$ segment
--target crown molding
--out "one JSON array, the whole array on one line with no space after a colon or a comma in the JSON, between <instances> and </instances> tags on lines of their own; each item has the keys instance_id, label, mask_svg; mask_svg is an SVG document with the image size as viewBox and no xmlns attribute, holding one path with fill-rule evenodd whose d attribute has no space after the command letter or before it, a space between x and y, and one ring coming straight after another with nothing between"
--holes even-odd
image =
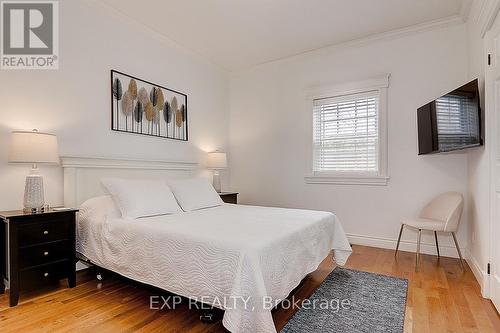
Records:
<instances>
[{"instance_id":1,"label":"crown molding","mask_svg":"<svg viewBox=\"0 0 500 333\"><path fill-rule=\"evenodd\" d=\"M247 72L264 65L277 62L288 59L299 58L320 53L325 51L329 51L370 44L378 41L389 40L425 32L466 23L461 15L457 14L443 18L409 26L404 28L387 31L385 32L343 42L329 45L310 50L293 55L279 58L253 65L237 70L232 71L231 74L235 74Z\"/></svg>"},{"instance_id":2,"label":"crown molding","mask_svg":"<svg viewBox=\"0 0 500 333\"><path fill-rule=\"evenodd\" d=\"M471 12L471 8L474 0L462 0L461 6L459 14L462 18L462 19L465 23L467 21L469 17Z\"/></svg>"},{"instance_id":3,"label":"crown molding","mask_svg":"<svg viewBox=\"0 0 500 333\"><path fill-rule=\"evenodd\" d=\"M486 33L490 28L494 21L500 9L500 0L474 0L471 5L470 12L467 19L468 22L477 27L482 39Z\"/></svg>"},{"instance_id":4,"label":"crown molding","mask_svg":"<svg viewBox=\"0 0 500 333\"><path fill-rule=\"evenodd\" d=\"M349 47L366 44L377 41L402 37L409 35L423 32L463 23L470 14L471 0L462 0L462 5L459 14L401 28L347 41L323 46L298 53L247 66L239 69L231 70L222 65L213 61L201 54L166 36L162 33L148 26L120 10L104 2L93 0L86 1L91 3L126 21L130 25L143 31L149 35L153 35L168 46L177 48L193 56L218 69L230 74L235 73L242 72L265 64L309 54L323 50ZM499 0L485 0L498 2Z\"/></svg>"}]
</instances>

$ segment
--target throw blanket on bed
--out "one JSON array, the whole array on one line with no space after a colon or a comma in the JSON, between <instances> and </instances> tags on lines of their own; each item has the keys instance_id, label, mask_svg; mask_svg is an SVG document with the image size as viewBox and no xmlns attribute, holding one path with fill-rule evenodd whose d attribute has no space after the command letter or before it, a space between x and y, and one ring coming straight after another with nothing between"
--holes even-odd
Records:
<instances>
[{"instance_id":1,"label":"throw blanket on bed","mask_svg":"<svg viewBox=\"0 0 500 333\"><path fill-rule=\"evenodd\" d=\"M271 313L271 305L287 297L306 275L315 270L332 249L336 263L343 266L351 252L351 248L340 223L334 214L327 212L226 204L222 206L183 213L131 220L123 220L118 214L82 207L78 224L77 251L98 265L132 279L164 289L173 293L204 302L224 309L223 325L233 333L257 332L276 332Z\"/></svg>"}]
</instances>

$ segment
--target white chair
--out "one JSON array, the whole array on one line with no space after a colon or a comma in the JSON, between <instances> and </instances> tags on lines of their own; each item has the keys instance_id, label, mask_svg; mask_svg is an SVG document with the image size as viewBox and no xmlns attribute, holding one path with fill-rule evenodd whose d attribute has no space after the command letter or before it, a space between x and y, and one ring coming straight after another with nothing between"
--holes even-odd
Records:
<instances>
[{"instance_id":1,"label":"white chair","mask_svg":"<svg viewBox=\"0 0 500 333\"><path fill-rule=\"evenodd\" d=\"M451 233L460 258L460 263L463 270L464 266L462 257L455 233L457 231L463 210L464 200L462 194L455 192L448 192L439 195L435 198L423 208L418 218L405 220L402 223L396 247L395 255L397 255L402 233L405 226L413 228L418 230L416 258L416 266L415 270L418 271L419 266L420 248L421 234L423 230L434 231L437 253L440 258L437 232L447 232Z\"/></svg>"}]
</instances>

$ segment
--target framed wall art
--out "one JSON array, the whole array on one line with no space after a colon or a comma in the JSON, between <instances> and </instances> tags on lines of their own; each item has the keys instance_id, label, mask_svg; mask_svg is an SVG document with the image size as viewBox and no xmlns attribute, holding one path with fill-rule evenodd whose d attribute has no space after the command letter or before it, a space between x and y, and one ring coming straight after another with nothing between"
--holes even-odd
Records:
<instances>
[{"instance_id":1,"label":"framed wall art","mask_svg":"<svg viewBox=\"0 0 500 333\"><path fill-rule=\"evenodd\" d=\"M132 133L165 138L186 141L188 140L188 120L187 95L185 94L133 76L117 71L111 69L111 99L112 103L111 110L111 118L112 130L122 132Z\"/></svg>"}]
</instances>

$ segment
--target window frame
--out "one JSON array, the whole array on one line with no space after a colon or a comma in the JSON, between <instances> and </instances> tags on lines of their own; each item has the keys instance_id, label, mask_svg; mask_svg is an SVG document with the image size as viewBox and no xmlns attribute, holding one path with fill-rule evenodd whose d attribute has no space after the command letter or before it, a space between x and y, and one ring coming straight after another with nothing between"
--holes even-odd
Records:
<instances>
[{"instance_id":1,"label":"window frame","mask_svg":"<svg viewBox=\"0 0 500 333\"><path fill-rule=\"evenodd\" d=\"M361 81L351 82L334 85L315 87L308 90L306 99L310 121L310 145L308 173L304 178L306 183L311 184L373 185L387 185L389 178L387 170L388 169L387 142L387 97L389 85L389 74ZM364 93L378 91L378 97L378 173L331 171L313 171L314 155L314 132L313 115L314 100L328 98L332 98L347 95Z\"/></svg>"}]
</instances>

